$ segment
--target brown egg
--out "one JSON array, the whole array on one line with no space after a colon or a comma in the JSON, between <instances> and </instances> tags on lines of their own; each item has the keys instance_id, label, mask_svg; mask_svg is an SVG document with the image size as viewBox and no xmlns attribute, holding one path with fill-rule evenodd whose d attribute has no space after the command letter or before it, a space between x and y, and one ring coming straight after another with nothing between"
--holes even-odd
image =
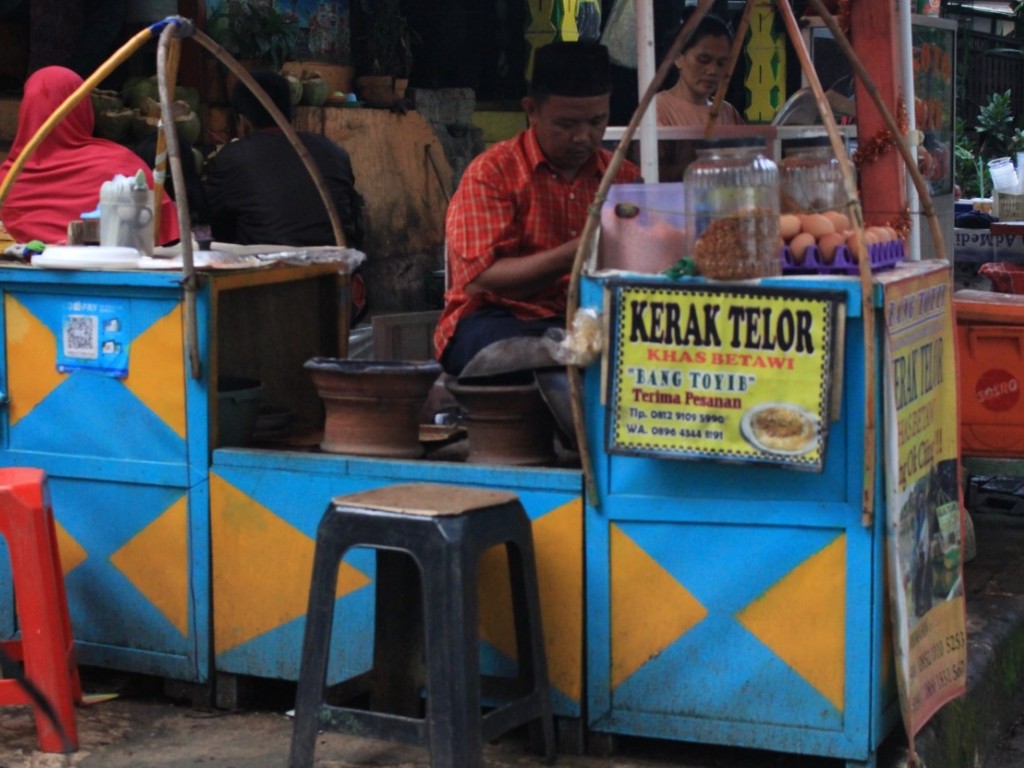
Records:
<instances>
[{"instance_id":1,"label":"brown egg","mask_svg":"<svg viewBox=\"0 0 1024 768\"><path fill-rule=\"evenodd\" d=\"M811 234L807 232L802 232L794 237L790 242L789 246L792 258L794 264L803 264L807 256L807 252L808 248L814 245L816 241L815 237Z\"/></svg>"},{"instance_id":2,"label":"brown egg","mask_svg":"<svg viewBox=\"0 0 1024 768\"><path fill-rule=\"evenodd\" d=\"M877 233L872 231L871 227L864 229L863 237L865 245L877 244L879 241ZM852 247L855 239L855 231L851 230L847 239L849 247Z\"/></svg>"},{"instance_id":3,"label":"brown egg","mask_svg":"<svg viewBox=\"0 0 1024 768\"><path fill-rule=\"evenodd\" d=\"M792 214L784 214L780 216L779 227L780 235L786 241L788 241L801 232L801 222L799 216Z\"/></svg>"},{"instance_id":4,"label":"brown egg","mask_svg":"<svg viewBox=\"0 0 1024 768\"><path fill-rule=\"evenodd\" d=\"M821 214L828 218L833 224L837 233L850 228L850 222L848 216L838 211L826 211Z\"/></svg>"},{"instance_id":5,"label":"brown egg","mask_svg":"<svg viewBox=\"0 0 1024 768\"><path fill-rule=\"evenodd\" d=\"M853 263L859 263L859 260L855 242L855 231L851 230L846 240L846 243L850 258ZM870 248L871 245L877 244L878 240L877 235L865 229L863 239L865 248Z\"/></svg>"},{"instance_id":6,"label":"brown egg","mask_svg":"<svg viewBox=\"0 0 1024 768\"><path fill-rule=\"evenodd\" d=\"M844 244L845 238L840 233L831 233L823 236L817 243L821 262L825 264L832 264L835 260L838 247Z\"/></svg>"},{"instance_id":7,"label":"brown egg","mask_svg":"<svg viewBox=\"0 0 1024 768\"><path fill-rule=\"evenodd\" d=\"M895 240L900 239L897 231L893 227L889 226L884 227L889 234L889 240Z\"/></svg>"},{"instance_id":8,"label":"brown egg","mask_svg":"<svg viewBox=\"0 0 1024 768\"><path fill-rule=\"evenodd\" d=\"M811 234L817 239L827 234L835 233L835 225L826 217L822 214L809 214L803 219L802 226L803 232Z\"/></svg>"},{"instance_id":9,"label":"brown egg","mask_svg":"<svg viewBox=\"0 0 1024 768\"><path fill-rule=\"evenodd\" d=\"M885 226L869 226L866 231L874 234L877 243L886 242L890 239L889 232Z\"/></svg>"}]
</instances>

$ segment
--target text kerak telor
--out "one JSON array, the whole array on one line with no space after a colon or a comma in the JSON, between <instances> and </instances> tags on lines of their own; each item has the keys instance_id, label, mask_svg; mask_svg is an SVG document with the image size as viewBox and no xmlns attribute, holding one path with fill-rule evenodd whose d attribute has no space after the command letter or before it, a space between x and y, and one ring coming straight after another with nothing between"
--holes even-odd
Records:
<instances>
[{"instance_id":1,"label":"text kerak telor","mask_svg":"<svg viewBox=\"0 0 1024 768\"><path fill-rule=\"evenodd\" d=\"M635 343L657 344L685 347L726 347L736 349L791 352L813 354L815 350L815 342L812 335L813 315L810 310L785 307L781 309L735 305L728 307L725 317L721 317L722 306L713 304L690 304L684 307L679 303L670 301L629 300L629 341Z\"/></svg>"}]
</instances>

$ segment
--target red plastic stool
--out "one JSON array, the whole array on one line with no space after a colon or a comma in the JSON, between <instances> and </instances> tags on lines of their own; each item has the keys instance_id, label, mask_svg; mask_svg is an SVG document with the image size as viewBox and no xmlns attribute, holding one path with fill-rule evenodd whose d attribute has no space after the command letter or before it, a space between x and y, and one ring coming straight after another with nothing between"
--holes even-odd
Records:
<instances>
[{"instance_id":1,"label":"red plastic stool","mask_svg":"<svg viewBox=\"0 0 1024 768\"><path fill-rule=\"evenodd\" d=\"M24 675L49 702L66 738L17 679L0 679L0 705L27 705L33 707L40 750L46 752L65 752L78 750L78 738L74 705L82 700L80 680L74 656L71 627L53 517L43 471L29 468L0 468L0 533L6 541L10 558L20 639L0 642L0 646L11 659L24 662Z\"/></svg>"}]
</instances>

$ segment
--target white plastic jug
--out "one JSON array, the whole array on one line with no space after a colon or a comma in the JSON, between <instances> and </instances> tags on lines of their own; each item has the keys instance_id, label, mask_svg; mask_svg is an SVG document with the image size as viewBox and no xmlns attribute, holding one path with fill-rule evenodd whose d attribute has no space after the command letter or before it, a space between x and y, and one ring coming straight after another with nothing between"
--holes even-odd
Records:
<instances>
[{"instance_id":1,"label":"white plastic jug","mask_svg":"<svg viewBox=\"0 0 1024 768\"><path fill-rule=\"evenodd\" d=\"M133 178L119 174L102 185L100 193L100 246L131 247L146 255L152 255L154 244L154 224L153 217L154 199L153 192L147 186L144 174L141 170Z\"/></svg>"}]
</instances>

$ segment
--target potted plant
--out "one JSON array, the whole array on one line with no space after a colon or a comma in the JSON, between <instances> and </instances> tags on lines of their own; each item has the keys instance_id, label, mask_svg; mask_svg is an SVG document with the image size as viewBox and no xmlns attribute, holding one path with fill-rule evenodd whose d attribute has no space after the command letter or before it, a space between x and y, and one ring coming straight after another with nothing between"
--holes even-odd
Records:
<instances>
[{"instance_id":1,"label":"potted plant","mask_svg":"<svg viewBox=\"0 0 1024 768\"><path fill-rule=\"evenodd\" d=\"M955 169L954 175L964 197L986 197L992 193L991 179L987 167L987 162L995 157L1008 156L1015 159L1016 153L1024 148L1024 127L1013 113L1011 91L991 93L988 103L980 107L977 114L975 127L971 130L967 129L962 119L957 118L956 141L954 152Z\"/></svg>"},{"instance_id":2,"label":"potted plant","mask_svg":"<svg viewBox=\"0 0 1024 768\"><path fill-rule=\"evenodd\" d=\"M306 32L297 60L285 62L282 70L285 75L293 75L301 80L319 74L328 84L329 98L345 97L351 90L355 70L351 63L351 49L349 11L346 2L341 9L338 3L318 2L314 8L309 8L305 16ZM297 5L297 0L291 0L293 7Z\"/></svg>"},{"instance_id":3,"label":"potted plant","mask_svg":"<svg viewBox=\"0 0 1024 768\"><path fill-rule=\"evenodd\" d=\"M208 23L209 34L236 58L253 66L267 66L279 71L284 61L294 58L300 35L297 15L293 13L285 13L276 7L273 0L228 0L212 15Z\"/></svg>"},{"instance_id":4,"label":"potted plant","mask_svg":"<svg viewBox=\"0 0 1024 768\"><path fill-rule=\"evenodd\" d=\"M359 70L365 73L357 79L357 89L361 98L372 106L391 106L403 97L412 65L412 32L401 0L359 0L359 6L362 32L358 37L359 51L361 55Z\"/></svg>"}]
</instances>

